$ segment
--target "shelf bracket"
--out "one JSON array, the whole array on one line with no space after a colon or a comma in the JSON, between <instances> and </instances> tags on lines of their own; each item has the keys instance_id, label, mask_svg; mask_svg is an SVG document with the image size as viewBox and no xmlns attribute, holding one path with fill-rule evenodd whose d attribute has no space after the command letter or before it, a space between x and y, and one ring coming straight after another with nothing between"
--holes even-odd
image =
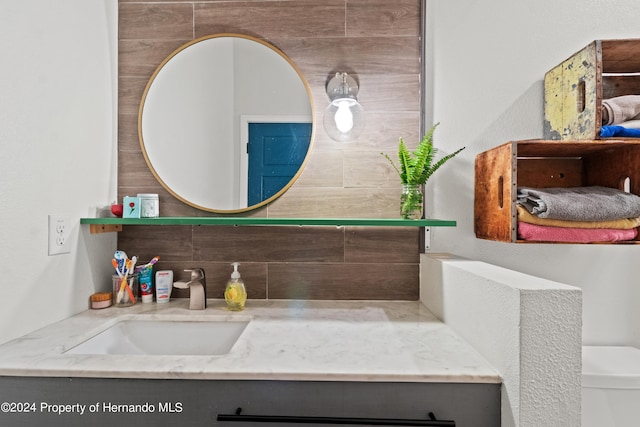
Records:
<instances>
[{"instance_id":1,"label":"shelf bracket","mask_svg":"<svg viewBox=\"0 0 640 427\"><path fill-rule=\"evenodd\" d=\"M96 234L112 232L118 232L122 231L122 224L90 224L90 234Z\"/></svg>"},{"instance_id":2,"label":"shelf bracket","mask_svg":"<svg viewBox=\"0 0 640 427\"><path fill-rule=\"evenodd\" d=\"M424 227L424 232L423 230L424 236L424 253L428 252L431 248L431 228L427 226L428 227Z\"/></svg>"}]
</instances>

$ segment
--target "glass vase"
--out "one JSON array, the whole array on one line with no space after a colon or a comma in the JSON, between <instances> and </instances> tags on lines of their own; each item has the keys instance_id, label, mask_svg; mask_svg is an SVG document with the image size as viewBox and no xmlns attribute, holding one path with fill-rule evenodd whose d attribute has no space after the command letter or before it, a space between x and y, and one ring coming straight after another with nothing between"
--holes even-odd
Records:
<instances>
[{"instance_id":1,"label":"glass vase","mask_svg":"<svg viewBox=\"0 0 640 427\"><path fill-rule=\"evenodd\" d=\"M422 217L423 207L423 185L403 184L402 189L400 208L402 219L419 219Z\"/></svg>"}]
</instances>

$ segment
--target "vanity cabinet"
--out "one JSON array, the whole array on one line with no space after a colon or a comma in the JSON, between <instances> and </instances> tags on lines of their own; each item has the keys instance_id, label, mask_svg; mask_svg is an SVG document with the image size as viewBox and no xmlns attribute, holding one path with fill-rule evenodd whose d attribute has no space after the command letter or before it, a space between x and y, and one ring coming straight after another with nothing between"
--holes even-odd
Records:
<instances>
[{"instance_id":1,"label":"vanity cabinet","mask_svg":"<svg viewBox=\"0 0 640 427\"><path fill-rule=\"evenodd\" d=\"M0 423L3 427L54 426L88 426L99 427L152 425L157 427L178 425L246 427L261 425L362 425L412 425L474 427L500 427L500 384L468 383L429 383L322 381L225 380L131 379L0 377L0 402L34 403L34 411L17 413L0 412ZM76 405L66 408L75 412L58 414L51 405ZM79 413L84 404L84 415Z\"/></svg>"},{"instance_id":2,"label":"vanity cabinet","mask_svg":"<svg viewBox=\"0 0 640 427\"><path fill-rule=\"evenodd\" d=\"M544 138L552 140L590 140L599 139L602 122L602 100L624 95L640 95L640 39L623 39L621 40L595 40L546 73L544 80Z\"/></svg>"},{"instance_id":3,"label":"vanity cabinet","mask_svg":"<svg viewBox=\"0 0 640 427\"><path fill-rule=\"evenodd\" d=\"M640 140L633 139L617 140L605 140L577 141L522 140L509 142L477 155L475 162L474 224L476 237L486 239L507 242L525 242L517 239L517 212L516 208L517 186L523 186L543 188L548 187L571 187L596 185L620 189L628 188L630 192L640 195ZM640 243L638 240L614 243L619 244Z\"/></svg>"}]
</instances>

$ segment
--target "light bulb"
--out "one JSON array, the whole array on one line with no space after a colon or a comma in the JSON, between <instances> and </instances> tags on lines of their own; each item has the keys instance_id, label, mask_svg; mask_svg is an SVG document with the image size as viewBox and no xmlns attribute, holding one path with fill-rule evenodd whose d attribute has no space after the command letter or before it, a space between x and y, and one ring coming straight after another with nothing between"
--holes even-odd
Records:
<instances>
[{"instance_id":1,"label":"light bulb","mask_svg":"<svg viewBox=\"0 0 640 427\"><path fill-rule=\"evenodd\" d=\"M342 98L332 101L325 111L323 121L324 129L331 138L336 141L345 142L355 140L361 133L364 127L364 110L356 100L348 98Z\"/></svg>"},{"instance_id":2,"label":"light bulb","mask_svg":"<svg viewBox=\"0 0 640 427\"><path fill-rule=\"evenodd\" d=\"M327 83L327 94L331 101L324 113L323 122L324 128L330 138L336 141L343 142L356 140L362 132L364 125L364 110L357 100L358 85L354 78L345 73L338 73Z\"/></svg>"},{"instance_id":3,"label":"light bulb","mask_svg":"<svg viewBox=\"0 0 640 427\"><path fill-rule=\"evenodd\" d=\"M345 134L351 131L354 124L353 119L353 115L349 107L350 107L349 102L345 100L338 100L338 107L337 111L335 115L335 123L337 128L339 132Z\"/></svg>"}]
</instances>

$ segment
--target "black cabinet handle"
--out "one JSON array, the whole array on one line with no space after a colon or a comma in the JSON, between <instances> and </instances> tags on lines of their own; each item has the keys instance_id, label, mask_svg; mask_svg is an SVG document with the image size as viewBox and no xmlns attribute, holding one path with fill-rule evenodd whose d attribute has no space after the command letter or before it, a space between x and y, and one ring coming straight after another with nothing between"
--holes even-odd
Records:
<instances>
[{"instance_id":1,"label":"black cabinet handle","mask_svg":"<svg viewBox=\"0 0 640 427\"><path fill-rule=\"evenodd\" d=\"M429 420L413 419L396 419L374 418L333 417L290 416L254 415L241 415L241 408L238 408L235 414L218 414L217 421L240 422L270 423L330 424L341 425L377 425L400 426L417 426L440 427L455 427L455 421L449 420L437 420L433 413L429 413Z\"/></svg>"}]
</instances>

